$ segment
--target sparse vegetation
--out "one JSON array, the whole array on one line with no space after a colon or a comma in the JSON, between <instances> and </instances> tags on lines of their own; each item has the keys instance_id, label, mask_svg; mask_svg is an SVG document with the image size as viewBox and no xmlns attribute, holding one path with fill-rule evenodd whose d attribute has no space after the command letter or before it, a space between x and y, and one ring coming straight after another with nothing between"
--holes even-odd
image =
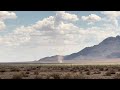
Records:
<instances>
[{"instance_id":1,"label":"sparse vegetation","mask_svg":"<svg viewBox=\"0 0 120 90\"><path fill-rule=\"evenodd\" d=\"M115 74L115 70L111 69L109 72L112 74Z\"/></svg>"},{"instance_id":2,"label":"sparse vegetation","mask_svg":"<svg viewBox=\"0 0 120 90\"><path fill-rule=\"evenodd\" d=\"M120 65L78 65L62 64L57 64L59 65L55 64L11 64L7 65L7 64L2 65L1 63L0 68L0 78L3 79L11 78L12 79L101 79L105 78L107 79L111 78L116 79L120 79L120 72L119 74L120 69Z\"/></svg>"},{"instance_id":3,"label":"sparse vegetation","mask_svg":"<svg viewBox=\"0 0 120 90\"><path fill-rule=\"evenodd\" d=\"M28 71L26 71L26 74L30 74L30 72Z\"/></svg>"},{"instance_id":4,"label":"sparse vegetation","mask_svg":"<svg viewBox=\"0 0 120 90\"><path fill-rule=\"evenodd\" d=\"M12 78L13 79L22 79L22 75L20 73L18 74L14 74Z\"/></svg>"},{"instance_id":5,"label":"sparse vegetation","mask_svg":"<svg viewBox=\"0 0 120 90\"><path fill-rule=\"evenodd\" d=\"M103 71L104 71L104 68L101 68L98 70Z\"/></svg>"},{"instance_id":6,"label":"sparse vegetation","mask_svg":"<svg viewBox=\"0 0 120 90\"><path fill-rule=\"evenodd\" d=\"M117 73L114 77L114 79L120 79L120 73Z\"/></svg>"},{"instance_id":7,"label":"sparse vegetation","mask_svg":"<svg viewBox=\"0 0 120 90\"><path fill-rule=\"evenodd\" d=\"M34 75L38 75L40 73L37 71L38 70L34 71Z\"/></svg>"},{"instance_id":8,"label":"sparse vegetation","mask_svg":"<svg viewBox=\"0 0 120 90\"><path fill-rule=\"evenodd\" d=\"M105 74L105 76L111 76L111 74L108 70Z\"/></svg>"},{"instance_id":9,"label":"sparse vegetation","mask_svg":"<svg viewBox=\"0 0 120 90\"><path fill-rule=\"evenodd\" d=\"M36 79L43 79L39 76L37 75L33 78Z\"/></svg>"},{"instance_id":10,"label":"sparse vegetation","mask_svg":"<svg viewBox=\"0 0 120 90\"><path fill-rule=\"evenodd\" d=\"M5 69L0 69L0 73L1 71L2 73L6 71Z\"/></svg>"},{"instance_id":11,"label":"sparse vegetation","mask_svg":"<svg viewBox=\"0 0 120 90\"><path fill-rule=\"evenodd\" d=\"M61 78L62 79L71 79L71 73L62 73Z\"/></svg>"},{"instance_id":12,"label":"sparse vegetation","mask_svg":"<svg viewBox=\"0 0 120 90\"><path fill-rule=\"evenodd\" d=\"M28 77L28 76L25 72L21 72L21 76L24 77Z\"/></svg>"},{"instance_id":13,"label":"sparse vegetation","mask_svg":"<svg viewBox=\"0 0 120 90\"><path fill-rule=\"evenodd\" d=\"M21 70L18 68L14 67L9 70L12 72L19 72Z\"/></svg>"},{"instance_id":14,"label":"sparse vegetation","mask_svg":"<svg viewBox=\"0 0 120 90\"><path fill-rule=\"evenodd\" d=\"M88 71L87 70L86 75L90 75L91 73L92 72Z\"/></svg>"},{"instance_id":15,"label":"sparse vegetation","mask_svg":"<svg viewBox=\"0 0 120 90\"><path fill-rule=\"evenodd\" d=\"M55 79L60 79L60 74L56 73L54 73L49 76L52 77Z\"/></svg>"},{"instance_id":16,"label":"sparse vegetation","mask_svg":"<svg viewBox=\"0 0 120 90\"><path fill-rule=\"evenodd\" d=\"M101 74L101 72L97 70L97 71L94 72L94 74Z\"/></svg>"}]
</instances>

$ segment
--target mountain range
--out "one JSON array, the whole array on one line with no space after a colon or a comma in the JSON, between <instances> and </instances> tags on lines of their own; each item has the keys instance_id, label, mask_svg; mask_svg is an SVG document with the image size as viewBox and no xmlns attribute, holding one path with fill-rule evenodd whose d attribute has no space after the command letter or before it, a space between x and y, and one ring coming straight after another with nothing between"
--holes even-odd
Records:
<instances>
[{"instance_id":1,"label":"mountain range","mask_svg":"<svg viewBox=\"0 0 120 90\"><path fill-rule=\"evenodd\" d=\"M105 39L97 45L95 45L91 47L87 47L76 53L73 53L69 55L63 56L57 55L49 57L46 57L39 60L37 61L58 61L59 58L61 58L65 61L66 60L83 60L94 59L98 60L96 59L109 59L116 58L120 58L120 36L115 36L117 37L109 37Z\"/></svg>"}]
</instances>

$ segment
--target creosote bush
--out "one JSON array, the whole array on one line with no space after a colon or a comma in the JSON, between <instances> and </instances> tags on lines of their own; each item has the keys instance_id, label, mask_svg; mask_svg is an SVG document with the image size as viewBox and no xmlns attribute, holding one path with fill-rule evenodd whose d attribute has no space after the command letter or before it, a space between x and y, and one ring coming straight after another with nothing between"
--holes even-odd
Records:
<instances>
[{"instance_id":1,"label":"creosote bush","mask_svg":"<svg viewBox=\"0 0 120 90\"><path fill-rule=\"evenodd\" d=\"M49 76L52 77L55 79L60 79L60 74L58 73L54 73Z\"/></svg>"},{"instance_id":2,"label":"creosote bush","mask_svg":"<svg viewBox=\"0 0 120 90\"><path fill-rule=\"evenodd\" d=\"M2 73L7 71L3 68L4 69L0 69L0 73L1 71Z\"/></svg>"},{"instance_id":3,"label":"creosote bush","mask_svg":"<svg viewBox=\"0 0 120 90\"><path fill-rule=\"evenodd\" d=\"M111 73L108 71L106 71L105 74L105 76L111 76Z\"/></svg>"},{"instance_id":4,"label":"creosote bush","mask_svg":"<svg viewBox=\"0 0 120 90\"><path fill-rule=\"evenodd\" d=\"M114 79L120 79L120 73L116 73L118 74L115 74Z\"/></svg>"},{"instance_id":5,"label":"creosote bush","mask_svg":"<svg viewBox=\"0 0 120 90\"><path fill-rule=\"evenodd\" d=\"M12 78L13 79L22 79L23 75L22 77L22 74L18 73L20 74L14 74Z\"/></svg>"},{"instance_id":6,"label":"creosote bush","mask_svg":"<svg viewBox=\"0 0 120 90\"><path fill-rule=\"evenodd\" d=\"M34 75L38 75L40 73L37 71L38 70L34 71Z\"/></svg>"},{"instance_id":7,"label":"creosote bush","mask_svg":"<svg viewBox=\"0 0 120 90\"><path fill-rule=\"evenodd\" d=\"M88 71L87 70L86 75L90 75L91 73L92 72Z\"/></svg>"}]
</instances>

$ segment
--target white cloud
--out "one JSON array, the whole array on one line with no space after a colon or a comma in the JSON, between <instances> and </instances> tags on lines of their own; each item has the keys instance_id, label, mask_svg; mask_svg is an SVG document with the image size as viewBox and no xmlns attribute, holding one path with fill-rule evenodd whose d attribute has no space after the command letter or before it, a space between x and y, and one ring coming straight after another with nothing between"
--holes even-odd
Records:
<instances>
[{"instance_id":1,"label":"white cloud","mask_svg":"<svg viewBox=\"0 0 120 90\"><path fill-rule=\"evenodd\" d=\"M30 37L27 35L21 35L23 34L19 35L12 33L10 33L10 34L3 36L0 37L0 45L11 46L17 46L25 42L29 41Z\"/></svg>"},{"instance_id":2,"label":"white cloud","mask_svg":"<svg viewBox=\"0 0 120 90\"><path fill-rule=\"evenodd\" d=\"M11 19L16 19L17 17L15 13L13 12L4 11L0 11L0 20Z\"/></svg>"},{"instance_id":3,"label":"white cloud","mask_svg":"<svg viewBox=\"0 0 120 90\"><path fill-rule=\"evenodd\" d=\"M67 25L71 22L69 21L75 21L79 20L77 16L78 15L66 13L65 11L57 11L55 16L49 16L48 18L44 18L42 21L38 21L34 26L33 24L33 28L37 29L41 29L42 28L44 30L52 30L57 29L58 25L60 29L60 26L63 26L64 24ZM67 28L66 26L65 28Z\"/></svg>"},{"instance_id":4,"label":"white cloud","mask_svg":"<svg viewBox=\"0 0 120 90\"><path fill-rule=\"evenodd\" d=\"M35 37L36 36L37 38L40 37L38 40L40 42L41 40L43 44L48 45L46 44L51 43L53 45L59 45L61 43L65 43L68 41L63 39L67 38L68 37L64 35L71 32L73 32L78 29L80 29L72 23L69 22L69 20L72 20L73 22L73 19L78 20L74 18L76 17L74 17L75 15L69 14L64 12L61 13L64 13L69 16L70 16L70 15L71 15L71 18L69 17L70 18L65 18L64 16L64 19L66 19L66 21L63 20L63 17L61 19L59 23L55 22L58 21L55 19L58 19L57 15L58 15L58 11L57 13L55 16L51 16L47 18L42 19L44 20L39 21L36 23L30 26L26 27L22 26L22 27L16 29L15 32L15 33L19 34L17 33L21 34L25 34L25 33ZM45 39L44 41L40 39L40 38L44 39L41 37L47 37L49 38ZM34 42L35 39L35 44L37 39L36 38L32 41ZM47 42L45 41L46 40L47 40ZM59 39L59 43L58 41ZM60 20L60 17L59 18Z\"/></svg>"},{"instance_id":5,"label":"white cloud","mask_svg":"<svg viewBox=\"0 0 120 90\"><path fill-rule=\"evenodd\" d=\"M32 27L38 30L38 29L42 29L43 27L44 30L48 29L52 30L50 29L54 29L54 27L55 19L54 21L55 17L53 16L49 16L48 18L44 18L43 20L36 22L36 24L32 25Z\"/></svg>"},{"instance_id":6,"label":"white cloud","mask_svg":"<svg viewBox=\"0 0 120 90\"><path fill-rule=\"evenodd\" d=\"M73 24L73 23L68 22L70 21L74 21L78 20L77 15L71 14L64 12L56 12L56 15L54 16L50 16L47 18L42 19L44 20L39 21L32 25L28 26L27 27L23 26L17 28L10 34L6 35L2 37L1 38L1 42L10 46L15 45L19 45L27 42L31 40L35 40L35 44L36 43L40 42L41 40L43 44L47 43L46 44L46 45L51 42L51 43L55 43L52 45L56 44L55 45L59 43L63 43L66 41L67 43L67 40L64 41L65 37L65 35L63 35L72 30L75 30L79 28ZM56 24L58 19L58 17L60 22L57 24ZM42 40L44 38L46 37L48 38L43 40L45 41ZM36 39L36 37L38 38L40 39ZM62 38L59 37L63 36L62 37ZM33 38L35 39L30 39ZM30 41L33 42L34 42L34 41ZM60 17L61 15L61 19ZM58 41L59 39L59 42Z\"/></svg>"},{"instance_id":7,"label":"white cloud","mask_svg":"<svg viewBox=\"0 0 120 90\"><path fill-rule=\"evenodd\" d=\"M118 20L120 16L120 11L102 11L104 12L100 12L105 15L106 15L107 19L105 20L108 21L117 27L118 27Z\"/></svg>"},{"instance_id":8,"label":"white cloud","mask_svg":"<svg viewBox=\"0 0 120 90\"><path fill-rule=\"evenodd\" d=\"M13 51L14 53L12 54L15 59L16 60L17 56L14 56L15 54L14 50L15 51L17 51L18 56L24 58L25 61L28 56L30 61L31 58L32 60L38 58L39 60L39 56L40 54L42 58L43 57L46 55L53 55L58 54L62 55L69 54L80 51L82 49L85 47L91 46L95 45L99 43L106 38L111 36L115 36L118 34L120 34L119 29L120 31L120 27L116 29L115 26L110 23L110 21L109 22L109 23L104 22L99 26L95 26L95 27L91 25L90 27L81 28L81 25L77 26L76 26L74 22L78 20L78 19L77 15L68 13L61 11L63 12L55 12L57 13L53 16L50 16L39 21L32 25L26 26L17 27L13 32L8 33L5 35L1 35L0 38L0 45L3 46L12 46L7 48L11 49L15 48ZM94 14L90 14L92 15L81 17L90 24L94 24L96 22L101 20L102 18ZM109 18L113 18L114 16L114 20L118 20L116 18L120 17L116 15L113 15L113 17L110 16L112 15L108 15L106 19L111 20L112 19L107 19ZM0 28L4 28L5 26L4 22L3 22L5 19L2 21L1 19L0 25L1 27ZM5 57L10 57L10 53L9 56L7 55L3 56ZM26 54L21 53L24 51ZM10 52L9 50L7 51L11 53L12 49ZM0 53L3 53L2 50Z\"/></svg>"},{"instance_id":9,"label":"white cloud","mask_svg":"<svg viewBox=\"0 0 120 90\"><path fill-rule=\"evenodd\" d=\"M83 21L86 21L90 23L88 24L92 24L96 22L101 20L101 17L95 14L92 14L88 16L83 16L81 17Z\"/></svg>"},{"instance_id":10,"label":"white cloud","mask_svg":"<svg viewBox=\"0 0 120 90\"><path fill-rule=\"evenodd\" d=\"M76 21L80 19L76 16L78 15L67 13L64 11L57 11L56 14L56 18L60 20L65 20L72 21Z\"/></svg>"},{"instance_id":11,"label":"white cloud","mask_svg":"<svg viewBox=\"0 0 120 90\"><path fill-rule=\"evenodd\" d=\"M92 27L94 26L87 28L81 28L75 25L74 22L70 22L72 21L76 21L78 19L74 20L72 19L74 18L70 18L64 17L64 19L61 13L65 13L66 15L66 12L56 12L58 13L54 16L50 16L39 21L32 25L28 26L22 26L17 28L10 34L3 36L0 37L0 43L5 44L9 46L23 45L28 47L29 46L34 47L47 46L45 45L54 46L60 46L63 48L65 48L64 45L68 45L66 46L73 45L78 45L82 47L89 46L91 46L98 43L104 39L109 36L114 36L119 32L112 30L115 28L113 27L108 27L111 25L105 25L101 27ZM102 19L96 16L98 15L94 15L92 14L87 17L85 17L85 20L91 22L95 22L100 20ZM58 24L57 22L58 18L60 22ZM68 12L67 15L69 16ZM58 15L59 13L61 14L59 15ZM61 15L61 19L60 17Z\"/></svg>"},{"instance_id":12,"label":"white cloud","mask_svg":"<svg viewBox=\"0 0 120 90\"><path fill-rule=\"evenodd\" d=\"M100 12L110 18L116 18L120 16L120 11L102 11L104 12Z\"/></svg>"},{"instance_id":13,"label":"white cloud","mask_svg":"<svg viewBox=\"0 0 120 90\"><path fill-rule=\"evenodd\" d=\"M0 30L6 29L5 28L6 26L4 22L0 21Z\"/></svg>"},{"instance_id":14,"label":"white cloud","mask_svg":"<svg viewBox=\"0 0 120 90\"><path fill-rule=\"evenodd\" d=\"M4 11L0 11L0 30L4 30L6 26L4 22L6 19L16 19L17 17L15 13L13 12Z\"/></svg>"},{"instance_id":15,"label":"white cloud","mask_svg":"<svg viewBox=\"0 0 120 90\"><path fill-rule=\"evenodd\" d=\"M61 30L73 30L78 29L78 27L71 23L67 23L61 22L58 26L57 28L56 26L56 29Z\"/></svg>"}]
</instances>

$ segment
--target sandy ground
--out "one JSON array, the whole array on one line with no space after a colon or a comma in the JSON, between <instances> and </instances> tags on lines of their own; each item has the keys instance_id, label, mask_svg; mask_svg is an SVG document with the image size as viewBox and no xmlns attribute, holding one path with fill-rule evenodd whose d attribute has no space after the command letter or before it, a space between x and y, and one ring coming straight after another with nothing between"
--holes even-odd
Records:
<instances>
[{"instance_id":1,"label":"sandy ground","mask_svg":"<svg viewBox=\"0 0 120 90\"><path fill-rule=\"evenodd\" d=\"M99 60L63 60L63 63L69 63L73 64L86 65L120 65L120 59L103 59ZM40 63L59 63L56 61L51 61L53 62L47 61L43 62L42 60ZM39 63L39 62L38 61L38 63Z\"/></svg>"},{"instance_id":2,"label":"sandy ground","mask_svg":"<svg viewBox=\"0 0 120 90\"><path fill-rule=\"evenodd\" d=\"M120 58L118 59L103 59L97 60L99 59L95 60L63 60L63 62L61 64L72 64L85 65L120 65ZM54 60L50 60L48 61L40 61L26 62L10 62L12 64L16 63L15 64L17 63L20 64L60 64L57 60L52 61ZM5 63L9 64L9 62L8 62L4 63L7 64ZM2 64L1 62L0 64Z\"/></svg>"},{"instance_id":3,"label":"sandy ground","mask_svg":"<svg viewBox=\"0 0 120 90\"><path fill-rule=\"evenodd\" d=\"M120 64L120 59L113 59L109 60L76 60L76 62L72 60L70 61L68 62L70 63L72 63L84 65L88 64L91 65L97 65L95 64L100 65L98 64L103 65L113 64L111 65L116 64ZM65 61L65 63L69 63L67 62L69 61Z\"/></svg>"}]
</instances>

